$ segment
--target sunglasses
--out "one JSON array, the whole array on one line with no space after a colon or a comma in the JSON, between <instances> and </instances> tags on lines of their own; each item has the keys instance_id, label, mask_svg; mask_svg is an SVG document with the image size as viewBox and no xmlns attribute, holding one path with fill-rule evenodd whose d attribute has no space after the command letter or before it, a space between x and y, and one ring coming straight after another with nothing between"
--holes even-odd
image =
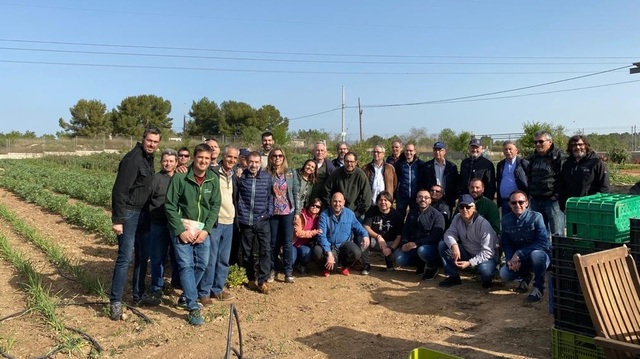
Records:
<instances>
[{"instance_id":1,"label":"sunglasses","mask_svg":"<svg viewBox=\"0 0 640 359\"><path fill-rule=\"evenodd\" d=\"M467 210L475 206L473 205L460 205L459 204L458 209L463 210L461 209L465 209Z\"/></svg>"},{"instance_id":2,"label":"sunglasses","mask_svg":"<svg viewBox=\"0 0 640 359\"><path fill-rule=\"evenodd\" d=\"M545 140L538 140L533 142L536 144L542 144L547 141Z\"/></svg>"},{"instance_id":3,"label":"sunglasses","mask_svg":"<svg viewBox=\"0 0 640 359\"><path fill-rule=\"evenodd\" d=\"M523 200L520 200L516 201L510 201L510 204L513 205L518 205L522 206L528 201Z\"/></svg>"},{"instance_id":4,"label":"sunglasses","mask_svg":"<svg viewBox=\"0 0 640 359\"><path fill-rule=\"evenodd\" d=\"M442 191L443 190L431 189L430 192L437 193L441 193Z\"/></svg>"},{"instance_id":5,"label":"sunglasses","mask_svg":"<svg viewBox=\"0 0 640 359\"><path fill-rule=\"evenodd\" d=\"M275 154L271 156L274 158L284 158L284 155L280 154Z\"/></svg>"},{"instance_id":6,"label":"sunglasses","mask_svg":"<svg viewBox=\"0 0 640 359\"><path fill-rule=\"evenodd\" d=\"M188 154L179 154L179 157L187 157L187 158L191 156Z\"/></svg>"},{"instance_id":7,"label":"sunglasses","mask_svg":"<svg viewBox=\"0 0 640 359\"><path fill-rule=\"evenodd\" d=\"M322 206L317 204L314 204L310 206L310 208L314 208L321 209Z\"/></svg>"}]
</instances>

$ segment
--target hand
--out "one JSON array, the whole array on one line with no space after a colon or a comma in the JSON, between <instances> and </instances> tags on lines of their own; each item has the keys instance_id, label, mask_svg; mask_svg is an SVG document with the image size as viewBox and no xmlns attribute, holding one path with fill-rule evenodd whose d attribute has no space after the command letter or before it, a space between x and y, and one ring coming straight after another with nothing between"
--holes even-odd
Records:
<instances>
[{"instance_id":1,"label":"hand","mask_svg":"<svg viewBox=\"0 0 640 359\"><path fill-rule=\"evenodd\" d=\"M515 271L515 272L519 271L519 270L521 266L520 258L515 254L514 254L511 259L507 263L508 267L511 271Z\"/></svg>"},{"instance_id":2,"label":"hand","mask_svg":"<svg viewBox=\"0 0 640 359\"><path fill-rule=\"evenodd\" d=\"M371 241L369 237L363 237L362 240L362 249L364 250L368 248L371 243Z\"/></svg>"},{"instance_id":3,"label":"hand","mask_svg":"<svg viewBox=\"0 0 640 359\"><path fill-rule=\"evenodd\" d=\"M175 171L179 173L186 173L188 172L188 168L184 165L180 165L182 166L178 166Z\"/></svg>"},{"instance_id":4,"label":"hand","mask_svg":"<svg viewBox=\"0 0 640 359\"><path fill-rule=\"evenodd\" d=\"M386 247L382 249L382 252L384 256L390 256L393 252L393 251L390 247Z\"/></svg>"},{"instance_id":5,"label":"hand","mask_svg":"<svg viewBox=\"0 0 640 359\"><path fill-rule=\"evenodd\" d=\"M325 269L329 270L329 271L333 270L335 263L335 259L333 254L334 253L330 251L327 255L327 260L325 265Z\"/></svg>"},{"instance_id":6,"label":"hand","mask_svg":"<svg viewBox=\"0 0 640 359\"><path fill-rule=\"evenodd\" d=\"M187 229L179 235L179 238L182 243L192 243L194 239L192 235L188 229Z\"/></svg>"},{"instance_id":7,"label":"hand","mask_svg":"<svg viewBox=\"0 0 640 359\"><path fill-rule=\"evenodd\" d=\"M402 247L401 246L403 252L408 252L413 249L417 248L417 246L415 242L410 242L403 244Z\"/></svg>"},{"instance_id":8,"label":"hand","mask_svg":"<svg viewBox=\"0 0 640 359\"><path fill-rule=\"evenodd\" d=\"M451 246L451 256L454 262L456 262L460 260L461 256L459 248L457 244L455 244Z\"/></svg>"},{"instance_id":9,"label":"hand","mask_svg":"<svg viewBox=\"0 0 640 359\"><path fill-rule=\"evenodd\" d=\"M113 224L112 227L112 231L118 236L122 235L123 233L123 224Z\"/></svg>"},{"instance_id":10,"label":"hand","mask_svg":"<svg viewBox=\"0 0 640 359\"><path fill-rule=\"evenodd\" d=\"M199 244L204 242L209 234L208 233L207 231L201 230L196 237L197 238L194 238L193 244Z\"/></svg>"},{"instance_id":11,"label":"hand","mask_svg":"<svg viewBox=\"0 0 640 359\"><path fill-rule=\"evenodd\" d=\"M461 269L465 269L471 266L469 261L456 261L454 262L457 268Z\"/></svg>"},{"instance_id":12,"label":"hand","mask_svg":"<svg viewBox=\"0 0 640 359\"><path fill-rule=\"evenodd\" d=\"M323 233L322 229L317 229L317 234L322 234Z\"/></svg>"}]
</instances>

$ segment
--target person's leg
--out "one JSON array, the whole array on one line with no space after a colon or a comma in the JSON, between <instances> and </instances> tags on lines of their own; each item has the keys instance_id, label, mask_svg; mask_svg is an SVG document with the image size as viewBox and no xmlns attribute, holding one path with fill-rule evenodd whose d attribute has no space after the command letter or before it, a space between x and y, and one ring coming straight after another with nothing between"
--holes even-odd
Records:
<instances>
[{"instance_id":1,"label":"person's leg","mask_svg":"<svg viewBox=\"0 0 640 359\"><path fill-rule=\"evenodd\" d=\"M299 262L301 266L305 266L312 261L312 248L306 245L301 245L303 246L298 247L297 251L298 253Z\"/></svg>"},{"instance_id":2,"label":"person's leg","mask_svg":"<svg viewBox=\"0 0 640 359\"><path fill-rule=\"evenodd\" d=\"M208 264L200 281L198 287L198 298L208 298L213 292L212 288L214 283L214 279L217 274L216 271L217 267L216 265L222 229L219 224L213 228L210 235L210 251L208 259Z\"/></svg>"},{"instance_id":3,"label":"person's leg","mask_svg":"<svg viewBox=\"0 0 640 359\"><path fill-rule=\"evenodd\" d=\"M565 217L564 213L560 209L559 204L557 200L555 201L549 200L547 204L549 213L549 226L551 235L556 235L565 236Z\"/></svg>"},{"instance_id":4,"label":"person's leg","mask_svg":"<svg viewBox=\"0 0 640 359\"><path fill-rule=\"evenodd\" d=\"M544 201L531 198L529 201L531 210L542 214L544 223L546 228L549 230L550 229L549 224L549 219L548 214L544 205Z\"/></svg>"},{"instance_id":5,"label":"person's leg","mask_svg":"<svg viewBox=\"0 0 640 359\"><path fill-rule=\"evenodd\" d=\"M436 269L438 265L439 260L439 256L438 245L423 245L418 248L417 253L418 257L424 262L426 263L426 267L430 269Z\"/></svg>"},{"instance_id":6,"label":"person's leg","mask_svg":"<svg viewBox=\"0 0 640 359\"><path fill-rule=\"evenodd\" d=\"M140 211L133 211L129 210L124 213L125 217L125 221L123 224L123 234L118 236L118 251L112 278L112 285L110 295L110 303L121 303L127 277L129 264L132 258L136 233L138 226L138 222L140 215Z\"/></svg>"},{"instance_id":7,"label":"person's leg","mask_svg":"<svg viewBox=\"0 0 640 359\"><path fill-rule=\"evenodd\" d=\"M183 291L183 295L186 300L186 308L189 310L195 310L199 309L197 302L197 290L194 272L194 246L190 243L184 243L180 242L179 236L174 236L173 241L176 254L176 259L178 263L178 269L180 276Z\"/></svg>"},{"instance_id":8,"label":"person's leg","mask_svg":"<svg viewBox=\"0 0 640 359\"><path fill-rule=\"evenodd\" d=\"M149 237L150 225L150 220L149 213L145 211L141 211L136 232L134 247L134 267L132 279L132 297L135 302L139 301L145 292L145 282L149 257L149 251L150 241Z\"/></svg>"},{"instance_id":9,"label":"person's leg","mask_svg":"<svg viewBox=\"0 0 640 359\"><path fill-rule=\"evenodd\" d=\"M229 262L231 250L233 233L233 224L217 224L221 231L219 239L218 251L216 259L216 264L215 275L211 291L211 294L219 294L223 292L229 271Z\"/></svg>"},{"instance_id":10,"label":"person's leg","mask_svg":"<svg viewBox=\"0 0 640 359\"><path fill-rule=\"evenodd\" d=\"M496 260L492 258L477 265L477 271L480 276L482 283L483 287L489 287L495 274L497 265Z\"/></svg>"},{"instance_id":11,"label":"person's leg","mask_svg":"<svg viewBox=\"0 0 640 359\"><path fill-rule=\"evenodd\" d=\"M283 250L283 262L285 274L286 277L293 277L293 250L294 252L293 243L293 222L294 214L293 212L287 216L283 216L279 225L279 231L283 237L281 241Z\"/></svg>"},{"instance_id":12,"label":"person's leg","mask_svg":"<svg viewBox=\"0 0 640 359\"><path fill-rule=\"evenodd\" d=\"M242 262L246 272L248 281L252 282L256 280L255 264L255 260L253 254L253 247L254 237L253 228L245 225L241 225L241 247L243 259Z\"/></svg>"},{"instance_id":13,"label":"person's leg","mask_svg":"<svg viewBox=\"0 0 640 359\"><path fill-rule=\"evenodd\" d=\"M202 279L206 269L209 265L210 254L211 250L211 243L210 236L207 236L205 240L201 243L193 246L194 266L194 279L196 290Z\"/></svg>"},{"instance_id":14,"label":"person's leg","mask_svg":"<svg viewBox=\"0 0 640 359\"><path fill-rule=\"evenodd\" d=\"M171 267L171 287L175 289L181 289L180 279L177 261L176 259L174 245L171 239L171 235L169 233L168 237L170 245L169 246L169 256Z\"/></svg>"},{"instance_id":15,"label":"person's leg","mask_svg":"<svg viewBox=\"0 0 640 359\"><path fill-rule=\"evenodd\" d=\"M509 200L508 199L504 199L501 203L501 214L503 218L504 216L512 211L509 204Z\"/></svg>"},{"instance_id":16,"label":"person's leg","mask_svg":"<svg viewBox=\"0 0 640 359\"><path fill-rule=\"evenodd\" d=\"M338 262L343 268L347 268L351 266L362 257L362 251L359 245L352 241L345 241L339 248Z\"/></svg>"},{"instance_id":17,"label":"person's leg","mask_svg":"<svg viewBox=\"0 0 640 359\"><path fill-rule=\"evenodd\" d=\"M279 230L282 216L276 215L273 215L269 221L270 231L270 238L271 268L273 271L277 271L279 266L278 257L279 251L282 241L278 236L280 234Z\"/></svg>"},{"instance_id":18,"label":"person's leg","mask_svg":"<svg viewBox=\"0 0 640 359\"><path fill-rule=\"evenodd\" d=\"M315 245L313 249L313 259L316 264L321 268L324 268L326 261L327 258L322 247L319 245Z\"/></svg>"},{"instance_id":19,"label":"person's leg","mask_svg":"<svg viewBox=\"0 0 640 359\"><path fill-rule=\"evenodd\" d=\"M262 284L268 281L272 269L271 262L272 258L271 253L271 240L270 223L266 220L257 222L253 227L258 244L258 259L259 263L258 284Z\"/></svg>"},{"instance_id":20,"label":"person's leg","mask_svg":"<svg viewBox=\"0 0 640 359\"><path fill-rule=\"evenodd\" d=\"M164 281L165 261L167 257L169 247L171 238L170 237L168 228L166 223L151 223L150 236L150 266L151 276L150 291L153 292L161 291L164 286Z\"/></svg>"},{"instance_id":21,"label":"person's leg","mask_svg":"<svg viewBox=\"0 0 640 359\"><path fill-rule=\"evenodd\" d=\"M438 250L443 263L445 275L452 277L459 277L457 269L451 256L451 250L444 241L441 241L438 246Z\"/></svg>"},{"instance_id":22,"label":"person's leg","mask_svg":"<svg viewBox=\"0 0 640 359\"><path fill-rule=\"evenodd\" d=\"M407 267L411 266L416 265L417 260L419 259L417 253L417 249L412 249L407 252L402 251L402 249L398 249L395 253L395 260L397 265L403 267Z\"/></svg>"},{"instance_id":23,"label":"person's leg","mask_svg":"<svg viewBox=\"0 0 640 359\"><path fill-rule=\"evenodd\" d=\"M500 268L499 273L499 275L504 284L506 284L517 279L521 278L521 271L513 271L509 269L507 264L506 263Z\"/></svg>"},{"instance_id":24,"label":"person's leg","mask_svg":"<svg viewBox=\"0 0 640 359\"><path fill-rule=\"evenodd\" d=\"M409 199L401 197L397 197L399 198L396 198L396 210L400 213L403 218L406 216L407 212L408 203Z\"/></svg>"},{"instance_id":25,"label":"person's leg","mask_svg":"<svg viewBox=\"0 0 640 359\"><path fill-rule=\"evenodd\" d=\"M531 267L534 273L534 287L538 288L542 292L545 287L545 279L546 271L550 263L550 259L546 252L539 250L535 250L531 252L530 257Z\"/></svg>"}]
</instances>

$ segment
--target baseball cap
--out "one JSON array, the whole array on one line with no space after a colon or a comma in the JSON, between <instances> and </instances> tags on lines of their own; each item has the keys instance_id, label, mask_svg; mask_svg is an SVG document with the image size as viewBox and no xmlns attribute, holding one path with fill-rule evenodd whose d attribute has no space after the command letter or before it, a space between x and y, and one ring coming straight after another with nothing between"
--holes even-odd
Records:
<instances>
[{"instance_id":1,"label":"baseball cap","mask_svg":"<svg viewBox=\"0 0 640 359\"><path fill-rule=\"evenodd\" d=\"M471 139L469 143L470 146L478 146L476 147L482 146L482 144L480 140L480 139L473 138L475 139Z\"/></svg>"},{"instance_id":2,"label":"baseball cap","mask_svg":"<svg viewBox=\"0 0 640 359\"><path fill-rule=\"evenodd\" d=\"M435 143L434 142L433 148L439 149L443 149L445 148L445 144L443 142L439 141Z\"/></svg>"},{"instance_id":3,"label":"baseball cap","mask_svg":"<svg viewBox=\"0 0 640 359\"><path fill-rule=\"evenodd\" d=\"M469 194L465 194L460 196L458 201L458 205L468 205L473 204L475 203L473 197Z\"/></svg>"}]
</instances>

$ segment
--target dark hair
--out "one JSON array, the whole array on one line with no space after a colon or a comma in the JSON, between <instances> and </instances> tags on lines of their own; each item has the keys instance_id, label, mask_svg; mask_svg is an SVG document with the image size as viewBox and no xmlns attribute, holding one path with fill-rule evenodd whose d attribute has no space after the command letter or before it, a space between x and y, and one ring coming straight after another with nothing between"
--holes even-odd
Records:
<instances>
[{"instance_id":1,"label":"dark hair","mask_svg":"<svg viewBox=\"0 0 640 359\"><path fill-rule=\"evenodd\" d=\"M305 208L309 211L311 206L317 204L315 203L320 203L320 210L322 210L324 206L322 200L319 198L312 198L307 204Z\"/></svg>"},{"instance_id":2,"label":"dark hair","mask_svg":"<svg viewBox=\"0 0 640 359\"><path fill-rule=\"evenodd\" d=\"M441 189L441 192L444 197L445 193L445 188L442 186L438 184L435 184L430 187L429 192L432 190L433 190L433 188L437 186L438 187Z\"/></svg>"},{"instance_id":3,"label":"dark hair","mask_svg":"<svg viewBox=\"0 0 640 359\"><path fill-rule=\"evenodd\" d=\"M471 182L475 182L478 181L482 183L483 190L485 187L485 185L481 178L476 177L469 179L469 186Z\"/></svg>"},{"instance_id":4,"label":"dark hair","mask_svg":"<svg viewBox=\"0 0 640 359\"><path fill-rule=\"evenodd\" d=\"M188 147L184 146L180 148L179 148L177 152L185 151L190 154L190 151Z\"/></svg>"},{"instance_id":5,"label":"dark hair","mask_svg":"<svg viewBox=\"0 0 640 359\"><path fill-rule=\"evenodd\" d=\"M206 138L204 142L213 141L219 144L218 140L214 137L208 137L210 138Z\"/></svg>"},{"instance_id":6,"label":"dark hair","mask_svg":"<svg viewBox=\"0 0 640 359\"><path fill-rule=\"evenodd\" d=\"M205 143L203 143L196 146L195 147L193 153L194 157L195 157L201 152L207 152L211 153L212 151L211 147Z\"/></svg>"},{"instance_id":7,"label":"dark hair","mask_svg":"<svg viewBox=\"0 0 640 359\"><path fill-rule=\"evenodd\" d=\"M142 138L145 139L149 134L158 135L160 136L160 138L162 137L161 132L158 128L146 128L144 132Z\"/></svg>"},{"instance_id":8,"label":"dark hair","mask_svg":"<svg viewBox=\"0 0 640 359\"><path fill-rule=\"evenodd\" d=\"M582 135L575 135L570 138L569 139L567 143L567 153L570 154L572 153L572 147L580 140L584 141L586 153L587 152L591 152L590 144L587 140L586 136Z\"/></svg>"},{"instance_id":9,"label":"dark hair","mask_svg":"<svg viewBox=\"0 0 640 359\"><path fill-rule=\"evenodd\" d=\"M509 196L509 201L513 195L517 194L521 194L526 198L524 199L528 200L528 196L524 191L520 190L515 190L517 191L513 191Z\"/></svg>"},{"instance_id":10,"label":"dark hair","mask_svg":"<svg viewBox=\"0 0 640 359\"><path fill-rule=\"evenodd\" d=\"M384 198L388 200L389 202L393 203L393 198L392 194L388 191L384 190L386 191L381 191L376 197L376 203L382 198Z\"/></svg>"},{"instance_id":11,"label":"dark hair","mask_svg":"<svg viewBox=\"0 0 640 359\"><path fill-rule=\"evenodd\" d=\"M307 163L312 162L316 165L314 172L310 175L309 176L308 182L312 184L313 184L316 182L317 178L317 165L314 160L312 159L307 159L304 163L302 167L298 170L301 176L304 171L305 166L306 168Z\"/></svg>"},{"instance_id":12,"label":"dark hair","mask_svg":"<svg viewBox=\"0 0 640 359\"><path fill-rule=\"evenodd\" d=\"M273 133L269 131L266 131L261 134L261 139L264 139L266 137L273 137Z\"/></svg>"},{"instance_id":13,"label":"dark hair","mask_svg":"<svg viewBox=\"0 0 640 359\"><path fill-rule=\"evenodd\" d=\"M350 152L347 152L344 156L345 159L348 155L352 155L354 156L354 160L357 161L358 159L357 154L354 152L348 151Z\"/></svg>"},{"instance_id":14,"label":"dark hair","mask_svg":"<svg viewBox=\"0 0 640 359\"><path fill-rule=\"evenodd\" d=\"M259 152L255 151L252 151L246 156L247 160L251 157L256 157L261 158L261 154Z\"/></svg>"}]
</instances>

